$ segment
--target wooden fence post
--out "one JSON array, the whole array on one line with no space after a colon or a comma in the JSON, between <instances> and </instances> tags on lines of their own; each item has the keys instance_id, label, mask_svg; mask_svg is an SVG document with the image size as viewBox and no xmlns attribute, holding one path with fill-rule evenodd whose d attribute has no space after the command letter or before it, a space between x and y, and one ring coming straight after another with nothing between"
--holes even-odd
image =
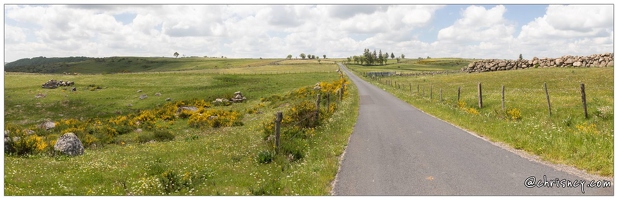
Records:
<instances>
[{"instance_id":1,"label":"wooden fence post","mask_svg":"<svg viewBox=\"0 0 618 200\"><path fill-rule=\"evenodd\" d=\"M339 96L338 101L341 102L342 101L343 91L343 87L339 89Z\"/></svg>"},{"instance_id":2,"label":"wooden fence post","mask_svg":"<svg viewBox=\"0 0 618 200\"><path fill-rule=\"evenodd\" d=\"M482 109L482 89L480 81L478 84L478 101L479 109Z\"/></svg>"},{"instance_id":3,"label":"wooden fence post","mask_svg":"<svg viewBox=\"0 0 618 200\"><path fill-rule=\"evenodd\" d=\"M458 87L457 96L457 102L461 101L460 100L460 88L462 87Z\"/></svg>"},{"instance_id":4,"label":"wooden fence post","mask_svg":"<svg viewBox=\"0 0 618 200\"><path fill-rule=\"evenodd\" d=\"M504 84L502 87L502 110L504 110Z\"/></svg>"},{"instance_id":5,"label":"wooden fence post","mask_svg":"<svg viewBox=\"0 0 618 200\"><path fill-rule=\"evenodd\" d=\"M546 95L548 106L548 110L550 118L551 116L551 110L550 95L549 97L546 81L544 84L544 88Z\"/></svg>"},{"instance_id":6,"label":"wooden fence post","mask_svg":"<svg viewBox=\"0 0 618 200\"><path fill-rule=\"evenodd\" d=\"M582 100L584 111L584 115L586 119L588 118L587 107L586 96L585 91L585 87L584 83L581 83L581 94Z\"/></svg>"},{"instance_id":7,"label":"wooden fence post","mask_svg":"<svg viewBox=\"0 0 618 200\"><path fill-rule=\"evenodd\" d=\"M278 111L276 115L275 126L275 140L276 152L279 152L280 146L280 127L282 119L282 112L280 111Z\"/></svg>"},{"instance_id":8,"label":"wooden fence post","mask_svg":"<svg viewBox=\"0 0 618 200\"><path fill-rule=\"evenodd\" d=\"M432 91L433 85L430 84L430 100L432 100L433 96L433 92Z\"/></svg>"},{"instance_id":9,"label":"wooden fence post","mask_svg":"<svg viewBox=\"0 0 618 200\"><path fill-rule=\"evenodd\" d=\"M421 84L417 85L417 94L420 94L420 85Z\"/></svg>"},{"instance_id":10,"label":"wooden fence post","mask_svg":"<svg viewBox=\"0 0 618 200\"><path fill-rule=\"evenodd\" d=\"M321 94L318 94L317 96L316 107L316 111L315 122L317 123L319 120L320 103L321 99Z\"/></svg>"},{"instance_id":11,"label":"wooden fence post","mask_svg":"<svg viewBox=\"0 0 618 200\"><path fill-rule=\"evenodd\" d=\"M412 85L413 84L409 83L410 88L410 92L412 95Z\"/></svg>"},{"instance_id":12,"label":"wooden fence post","mask_svg":"<svg viewBox=\"0 0 618 200\"><path fill-rule=\"evenodd\" d=\"M327 102L326 106L327 112L329 111L330 107L330 93L331 92L327 93L326 98L327 96Z\"/></svg>"},{"instance_id":13,"label":"wooden fence post","mask_svg":"<svg viewBox=\"0 0 618 200\"><path fill-rule=\"evenodd\" d=\"M442 88L440 88L440 101L441 103L443 99L442 98Z\"/></svg>"}]
</instances>

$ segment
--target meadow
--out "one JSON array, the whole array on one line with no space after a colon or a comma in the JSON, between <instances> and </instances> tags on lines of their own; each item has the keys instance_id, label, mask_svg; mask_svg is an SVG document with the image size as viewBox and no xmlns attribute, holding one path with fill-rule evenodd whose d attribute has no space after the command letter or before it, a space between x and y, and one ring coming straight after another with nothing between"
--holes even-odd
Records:
<instances>
[{"instance_id":1,"label":"meadow","mask_svg":"<svg viewBox=\"0 0 618 200\"><path fill-rule=\"evenodd\" d=\"M335 64L270 65L270 60L263 65L254 67L244 75L205 73L196 68L183 73L172 72L112 74L95 70L89 75L5 73L5 130L35 141L32 151L25 154L4 154L4 195L13 195L328 195L338 168L340 156L345 148L357 116L358 98L356 88L337 73ZM73 157L59 155L52 150L54 139L67 131L75 131L86 147L84 155ZM276 111L284 111L284 120L280 151L274 148L270 133ZM331 94L329 107L323 100L319 120L301 127L308 113L313 113L317 93ZM77 92L72 92L68 88L44 89L40 85L50 79L74 81ZM220 105L213 102L216 98L230 98L238 90L248 99L242 103L227 103ZM342 102L335 101L335 92L344 82L348 85ZM36 126L46 120L54 121L58 126L48 131ZM195 106L199 110L176 112L180 106ZM319 82L322 90L313 90L314 85ZM34 131L31 136L25 135L26 130ZM35 98L36 94L44 94L44 98ZM271 74L249 72L265 72L273 70ZM145 94L149 97L140 100L140 96ZM248 60L229 61L243 63ZM188 67L194 64L181 64ZM259 59L250 59L252 63Z\"/></svg>"},{"instance_id":2,"label":"meadow","mask_svg":"<svg viewBox=\"0 0 618 200\"><path fill-rule=\"evenodd\" d=\"M423 111L492 141L503 143L513 148L523 150L550 162L573 166L593 174L605 176L613 176L614 158L613 84L613 67L606 68L546 68L480 73L456 73L416 76L362 77ZM361 76L368 71L383 71L383 66L371 66L347 65ZM588 117L585 119L580 90L580 83L584 83L587 101ZM548 114L548 106L544 86L546 82L550 98L552 115ZM422 70L428 66L405 65L407 71ZM478 83L482 84L482 109L478 105ZM505 109L502 108L502 86L505 86ZM430 71L436 71L450 67L443 65ZM453 61L450 68L459 68L458 63ZM460 87L460 100L456 98ZM391 67L386 67L388 72Z\"/></svg>"}]
</instances>

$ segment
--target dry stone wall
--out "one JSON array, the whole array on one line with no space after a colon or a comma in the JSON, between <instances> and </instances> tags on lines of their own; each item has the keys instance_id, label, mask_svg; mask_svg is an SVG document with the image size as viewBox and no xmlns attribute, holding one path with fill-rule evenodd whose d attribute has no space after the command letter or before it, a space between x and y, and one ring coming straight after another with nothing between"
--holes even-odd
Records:
<instances>
[{"instance_id":1,"label":"dry stone wall","mask_svg":"<svg viewBox=\"0 0 618 200\"><path fill-rule=\"evenodd\" d=\"M535 57L531 60L513 60L491 59L480 60L471 63L466 67L462 68L462 71L470 73L475 72L501 71L506 70L512 70L542 67L614 67L614 53L606 53L604 54L596 54L588 56L563 56L559 58L539 58Z\"/></svg>"}]
</instances>

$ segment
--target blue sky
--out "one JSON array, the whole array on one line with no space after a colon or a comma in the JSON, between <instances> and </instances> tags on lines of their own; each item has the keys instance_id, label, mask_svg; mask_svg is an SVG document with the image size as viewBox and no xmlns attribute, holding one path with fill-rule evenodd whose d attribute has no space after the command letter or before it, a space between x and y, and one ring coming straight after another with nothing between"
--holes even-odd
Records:
<instances>
[{"instance_id":1,"label":"blue sky","mask_svg":"<svg viewBox=\"0 0 618 200\"><path fill-rule=\"evenodd\" d=\"M614 5L551 5L495 4L467 5L459 4L387 5L266 5L69 5L4 5L4 62L39 56L53 57L74 56L104 57L113 56L171 56L175 52L188 56L224 56L232 58L258 57L283 58L290 54L297 57L300 53L320 55L325 54L329 57L346 57L362 53L363 48L380 50L398 55L405 54L407 58L426 57L454 57L516 59L521 52L526 60L535 57L558 57L564 55L585 55L613 52Z\"/></svg>"}]
</instances>

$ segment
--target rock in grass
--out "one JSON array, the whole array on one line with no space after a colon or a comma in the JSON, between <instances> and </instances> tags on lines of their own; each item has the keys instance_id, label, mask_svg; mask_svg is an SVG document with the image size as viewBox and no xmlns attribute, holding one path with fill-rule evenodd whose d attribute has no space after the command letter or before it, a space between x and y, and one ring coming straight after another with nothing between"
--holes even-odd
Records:
<instances>
[{"instance_id":1,"label":"rock in grass","mask_svg":"<svg viewBox=\"0 0 618 200\"><path fill-rule=\"evenodd\" d=\"M140 95L139 99L142 100L148 98L148 96L144 94L142 95Z\"/></svg>"},{"instance_id":2,"label":"rock in grass","mask_svg":"<svg viewBox=\"0 0 618 200\"><path fill-rule=\"evenodd\" d=\"M165 101L171 101L173 99L169 98L166 98Z\"/></svg>"},{"instance_id":3,"label":"rock in grass","mask_svg":"<svg viewBox=\"0 0 618 200\"><path fill-rule=\"evenodd\" d=\"M73 133L67 133L58 138L54 146L54 150L58 151L66 155L73 156L82 155L84 152L84 148L82 143L77 136Z\"/></svg>"},{"instance_id":4,"label":"rock in grass","mask_svg":"<svg viewBox=\"0 0 618 200\"><path fill-rule=\"evenodd\" d=\"M155 96L161 96L161 93L155 93Z\"/></svg>"},{"instance_id":5,"label":"rock in grass","mask_svg":"<svg viewBox=\"0 0 618 200\"><path fill-rule=\"evenodd\" d=\"M47 121L43 122L43 123L39 125L39 128L46 130L48 130L55 127L55 123L51 121Z\"/></svg>"},{"instance_id":6,"label":"rock in grass","mask_svg":"<svg viewBox=\"0 0 618 200\"><path fill-rule=\"evenodd\" d=\"M193 111L197 111L198 109L197 107L193 107L192 105L191 107L185 106L181 106L183 107L179 107L176 112L178 114L179 114L184 110Z\"/></svg>"}]
</instances>

